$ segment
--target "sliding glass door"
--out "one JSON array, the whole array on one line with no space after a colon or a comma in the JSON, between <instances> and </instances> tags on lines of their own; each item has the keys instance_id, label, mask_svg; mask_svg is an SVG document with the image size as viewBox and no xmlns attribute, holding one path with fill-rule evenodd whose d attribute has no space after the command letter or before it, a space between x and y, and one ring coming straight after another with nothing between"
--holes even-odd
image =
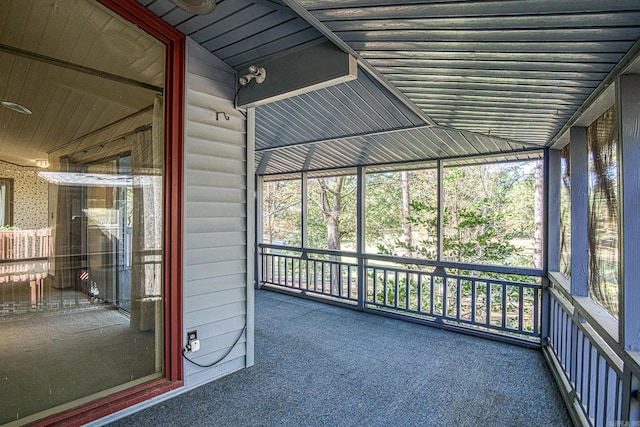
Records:
<instances>
[{"instance_id":1,"label":"sliding glass door","mask_svg":"<svg viewBox=\"0 0 640 427\"><path fill-rule=\"evenodd\" d=\"M12 422L26 423L164 377L164 204L165 188L164 115L166 46L93 0L58 2L56 8L42 8L42 1L4 0L0 3L0 45L7 47L0 50L0 73L6 81L0 88L1 100L22 105L22 109L0 107L0 147L0 271L0 424Z\"/></svg>"}]
</instances>

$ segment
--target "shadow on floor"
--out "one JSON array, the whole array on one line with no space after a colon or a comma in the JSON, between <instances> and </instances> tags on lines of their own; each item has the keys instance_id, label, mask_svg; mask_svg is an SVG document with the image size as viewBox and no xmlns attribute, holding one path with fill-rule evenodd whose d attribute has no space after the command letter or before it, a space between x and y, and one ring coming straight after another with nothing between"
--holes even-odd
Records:
<instances>
[{"instance_id":1,"label":"shadow on floor","mask_svg":"<svg viewBox=\"0 0 640 427\"><path fill-rule=\"evenodd\" d=\"M256 291L255 366L235 373L115 422L112 426L367 426L571 426L570 420L559 392L539 350L533 350L322 304L266 291Z\"/></svg>"}]
</instances>

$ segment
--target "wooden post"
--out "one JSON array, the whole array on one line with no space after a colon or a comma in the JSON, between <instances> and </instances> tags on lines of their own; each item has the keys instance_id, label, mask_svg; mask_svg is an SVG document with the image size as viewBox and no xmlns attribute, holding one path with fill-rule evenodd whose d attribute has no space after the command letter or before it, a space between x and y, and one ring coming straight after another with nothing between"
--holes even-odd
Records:
<instances>
[{"instance_id":1,"label":"wooden post","mask_svg":"<svg viewBox=\"0 0 640 427\"><path fill-rule=\"evenodd\" d=\"M307 173L303 172L301 175L301 248L307 248L308 246L308 193L308 184Z\"/></svg>"},{"instance_id":2,"label":"wooden post","mask_svg":"<svg viewBox=\"0 0 640 427\"><path fill-rule=\"evenodd\" d=\"M256 182L262 183L261 180L256 180L255 175L255 108L248 108L247 113L246 127L247 133L246 162L246 241L247 246L246 297L246 352L245 367L254 366L255 360L254 342L255 304L254 290L258 283L259 278L257 272L258 249L257 244L262 239L262 235L257 235L257 231L262 229L262 200L257 197ZM260 213L259 217L255 213Z\"/></svg>"},{"instance_id":3,"label":"wooden post","mask_svg":"<svg viewBox=\"0 0 640 427\"><path fill-rule=\"evenodd\" d=\"M366 239L365 216L366 207L365 205L366 175L363 167L359 166L357 170L357 190L356 194L357 200L356 204L357 214L356 225L357 229L356 233L357 239L356 246L358 269L358 309L364 310L366 294L367 278L364 254L366 250Z\"/></svg>"},{"instance_id":4,"label":"wooden post","mask_svg":"<svg viewBox=\"0 0 640 427\"><path fill-rule=\"evenodd\" d=\"M589 177L588 162L587 129L583 127L571 127L570 132L570 159L571 183L571 294L577 296L588 296L589 259L588 248L588 181Z\"/></svg>"},{"instance_id":5,"label":"wooden post","mask_svg":"<svg viewBox=\"0 0 640 427\"><path fill-rule=\"evenodd\" d=\"M640 282L640 224L638 220L640 209L640 131L638 125L640 118L640 75L621 75L617 85L616 109L618 113L619 161L619 203L620 215L619 219L620 251L619 263L620 305L619 318L620 340L626 350L640 351Z\"/></svg>"},{"instance_id":6,"label":"wooden post","mask_svg":"<svg viewBox=\"0 0 640 427\"><path fill-rule=\"evenodd\" d=\"M443 250L444 228L444 187L444 170L442 160L438 159L437 162L437 253L436 257L437 261L442 261L444 257Z\"/></svg>"}]
</instances>

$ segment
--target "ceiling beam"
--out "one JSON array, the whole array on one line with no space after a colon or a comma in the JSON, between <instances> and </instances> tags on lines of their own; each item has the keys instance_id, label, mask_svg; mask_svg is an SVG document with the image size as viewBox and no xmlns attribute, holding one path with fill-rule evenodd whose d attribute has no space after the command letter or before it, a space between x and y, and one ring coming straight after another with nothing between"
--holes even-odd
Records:
<instances>
[{"instance_id":1,"label":"ceiling beam","mask_svg":"<svg viewBox=\"0 0 640 427\"><path fill-rule=\"evenodd\" d=\"M428 116L428 115L392 84L374 67L324 24L295 0L281 0L302 18L315 28L337 46L345 52L357 58L359 64L398 99L429 125L436 125L436 122Z\"/></svg>"},{"instance_id":2,"label":"ceiling beam","mask_svg":"<svg viewBox=\"0 0 640 427\"><path fill-rule=\"evenodd\" d=\"M422 125L387 129L379 131L367 132L357 134L353 134L331 138L318 140L306 141L274 147L271 147L256 149L256 152L268 152L277 151L288 148L309 145L320 144L356 138L376 136L389 134L398 132L423 129L432 127L428 124Z\"/></svg>"},{"instance_id":3,"label":"ceiling beam","mask_svg":"<svg viewBox=\"0 0 640 427\"><path fill-rule=\"evenodd\" d=\"M163 92L163 88L143 82L88 67L47 56L18 48L0 44L0 52L2 52L41 62L66 69L75 71L97 77L114 81L128 85L142 88L161 93Z\"/></svg>"}]
</instances>

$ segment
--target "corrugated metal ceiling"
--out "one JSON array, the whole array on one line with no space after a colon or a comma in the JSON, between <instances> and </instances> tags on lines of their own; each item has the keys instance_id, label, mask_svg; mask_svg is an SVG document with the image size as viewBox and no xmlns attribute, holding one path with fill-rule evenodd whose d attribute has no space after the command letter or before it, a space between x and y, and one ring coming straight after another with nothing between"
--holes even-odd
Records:
<instances>
[{"instance_id":1,"label":"corrugated metal ceiling","mask_svg":"<svg viewBox=\"0 0 640 427\"><path fill-rule=\"evenodd\" d=\"M530 0L522 1L398 0L221 0L211 15L193 16L175 7L169 0L138 0L239 71L251 63L329 38L359 59L362 69L357 80L257 108L257 157L259 173L276 173L376 163L386 163L508 152L548 145L587 99L629 51L637 51L640 34L640 0Z\"/></svg>"}]
</instances>

